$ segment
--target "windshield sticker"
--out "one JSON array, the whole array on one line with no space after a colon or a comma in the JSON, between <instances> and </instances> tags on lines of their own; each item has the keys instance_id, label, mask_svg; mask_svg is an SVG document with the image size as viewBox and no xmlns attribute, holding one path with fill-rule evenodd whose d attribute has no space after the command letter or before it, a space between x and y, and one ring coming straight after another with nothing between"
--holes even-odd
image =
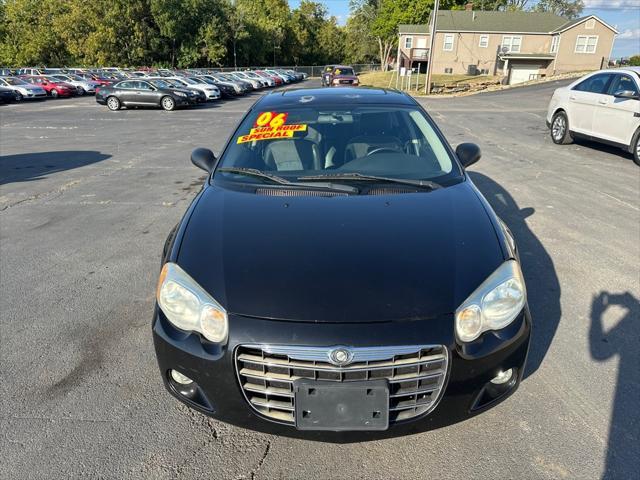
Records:
<instances>
[{"instance_id":1,"label":"windshield sticker","mask_svg":"<svg viewBox=\"0 0 640 480\"><path fill-rule=\"evenodd\" d=\"M295 132L307 130L307 124L286 124L288 113L268 112L263 112L257 118L252 129L250 130L249 134L238 137L237 144L255 141L283 138L292 138Z\"/></svg>"}]
</instances>

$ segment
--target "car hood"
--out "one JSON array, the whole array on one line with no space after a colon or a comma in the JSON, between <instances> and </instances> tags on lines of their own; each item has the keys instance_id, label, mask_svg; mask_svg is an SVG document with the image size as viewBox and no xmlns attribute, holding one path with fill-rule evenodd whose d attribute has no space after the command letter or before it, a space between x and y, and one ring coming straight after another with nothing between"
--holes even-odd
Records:
<instances>
[{"instance_id":1,"label":"car hood","mask_svg":"<svg viewBox=\"0 0 640 480\"><path fill-rule=\"evenodd\" d=\"M191 214L180 245L177 263L231 313L262 318L315 322L365 322L428 319L452 313L504 260L505 256L489 215L471 181L430 192L333 197L274 197L225 189L217 186L205 188Z\"/></svg>"}]
</instances>

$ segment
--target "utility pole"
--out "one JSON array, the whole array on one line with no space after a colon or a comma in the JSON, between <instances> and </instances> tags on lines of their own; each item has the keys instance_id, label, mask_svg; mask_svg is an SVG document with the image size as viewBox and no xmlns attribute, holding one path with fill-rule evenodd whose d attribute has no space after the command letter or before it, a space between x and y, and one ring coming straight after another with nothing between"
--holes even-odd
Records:
<instances>
[{"instance_id":1,"label":"utility pole","mask_svg":"<svg viewBox=\"0 0 640 480\"><path fill-rule=\"evenodd\" d=\"M437 18L439 6L439 0L435 0L434 9L432 13L432 20L430 28L430 44L426 76L425 94L431 94L431 78L432 66L433 52L435 43L436 27Z\"/></svg>"}]
</instances>

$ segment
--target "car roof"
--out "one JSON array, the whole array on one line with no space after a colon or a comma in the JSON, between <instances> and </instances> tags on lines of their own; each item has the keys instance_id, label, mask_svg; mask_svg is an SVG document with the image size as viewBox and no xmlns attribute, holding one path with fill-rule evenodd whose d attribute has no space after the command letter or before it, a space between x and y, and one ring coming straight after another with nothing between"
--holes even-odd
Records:
<instances>
[{"instance_id":1,"label":"car roof","mask_svg":"<svg viewBox=\"0 0 640 480\"><path fill-rule=\"evenodd\" d=\"M277 107L298 106L306 104L315 105L333 105L337 104L348 105L415 105L415 101L407 95L397 90L380 88L364 87L335 87L331 88L303 88L272 92L265 96L257 102L261 108L268 107Z\"/></svg>"},{"instance_id":2,"label":"car roof","mask_svg":"<svg viewBox=\"0 0 640 480\"><path fill-rule=\"evenodd\" d=\"M631 71L636 73L636 74L640 75L640 66L627 66L616 69L618 70L627 71Z\"/></svg>"}]
</instances>

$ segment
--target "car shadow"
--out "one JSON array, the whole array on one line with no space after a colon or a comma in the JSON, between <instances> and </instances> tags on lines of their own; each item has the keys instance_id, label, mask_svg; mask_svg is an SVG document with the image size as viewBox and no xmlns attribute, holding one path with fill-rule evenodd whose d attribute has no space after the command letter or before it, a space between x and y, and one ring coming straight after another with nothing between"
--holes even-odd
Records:
<instances>
[{"instance_id":1,"label":"car shadow","mask_svg":"<svg viewBox=\"0 0 640 480\"><path fill-rule=\"evenodd\" d=\"M54 151L52 152L28 153L12 155L0 156L0 185L12 183L39 180L50 174L81 167L99 162L107 159L112 156L95 151Z\"/></svg>"},{"instance_id":2,"label":"car shadow","mask_svg":"<svg viewBox=\"0 0 640 480\"><path fill-rule=\"evenodd\" d=\"M490 204L496 213L507 225L512 232L516 241L527 287L528 302L532 317L532 337L524 377L527 378L537 371L544 359L557 330L561 317L561 288L552 258L545 248L542 242L527 225L526 219L534 214L535 210L530 207L521 208L505 188L487 176L474 172L469 172L471 179Z\"/></svg>"},{"instance_id":3,"label":"car shadow","mask_svg":"<svg viewBox=\"0 0 640 480\"><path fill-rule=\"evenodd\" d=\"M613 357L618 356L617 378L610 422L606 460L601 479L637 478L640 467L640 417L638 411L640 396L640 309L640 301L629 292L613 293L603 291L593 297L591 309L591 322L589 334L589 345L592 358L599 362L606 362ZM612 321L604 318L609 308L622 312Z\"/></svg>"}]
</instances>

